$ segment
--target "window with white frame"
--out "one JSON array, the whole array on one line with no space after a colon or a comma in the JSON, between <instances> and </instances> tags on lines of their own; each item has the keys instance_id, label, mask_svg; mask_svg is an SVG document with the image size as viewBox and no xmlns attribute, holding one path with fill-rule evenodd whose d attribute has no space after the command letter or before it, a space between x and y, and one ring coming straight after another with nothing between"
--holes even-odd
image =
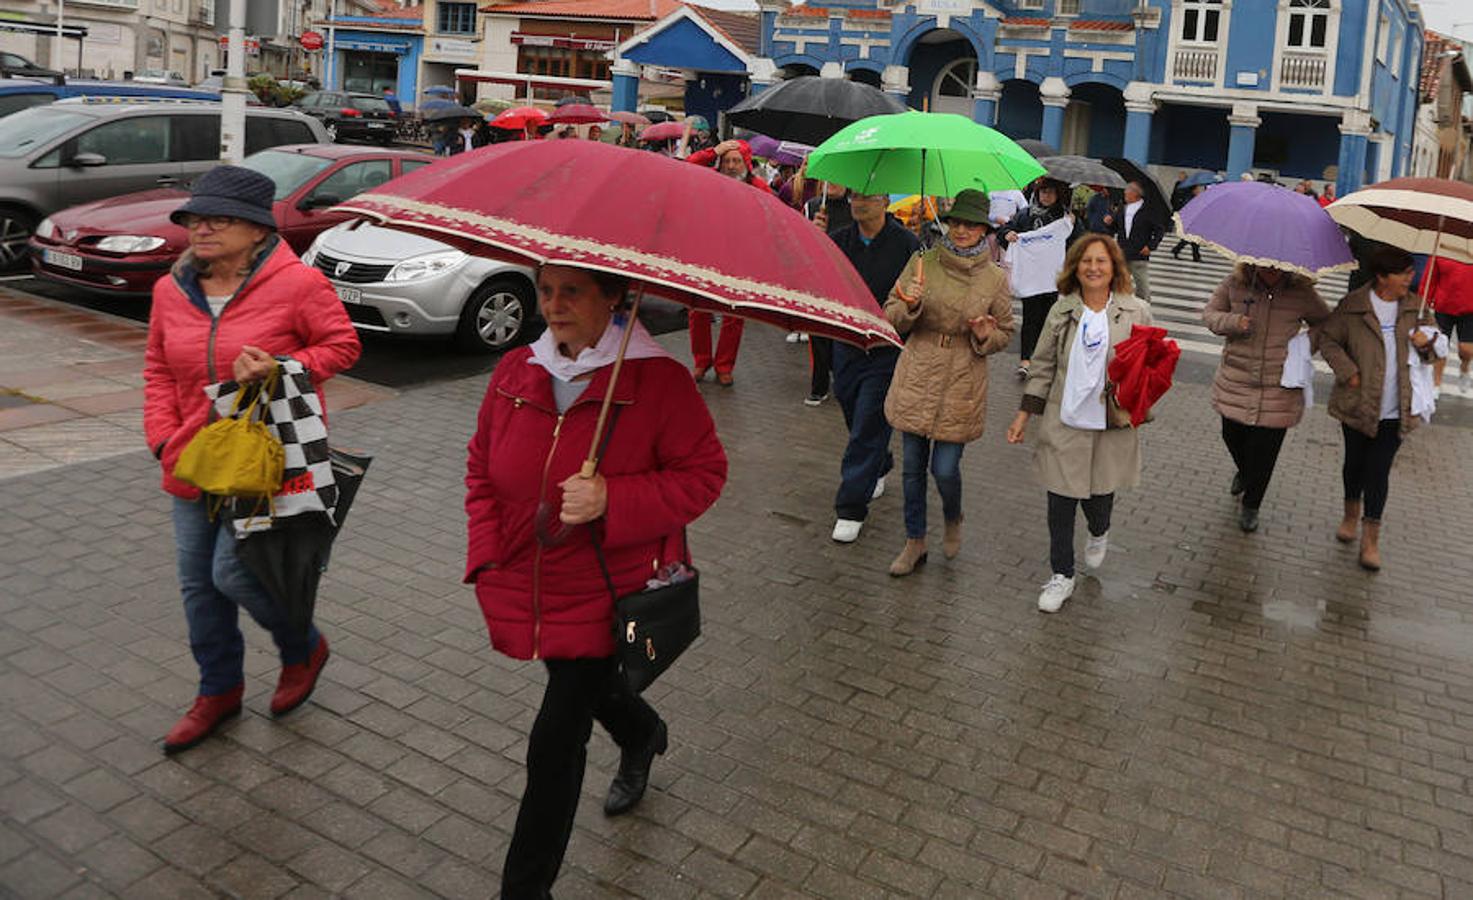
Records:
<instances>
[{"instance_id":1,"label":"window with white frame","mask_svg":"<svg viewBox=\"0 0 1473 900\"><path fill-rule=\"evenodd\" d=\"M1390 35L1390 20L1384 9L1378 17L1376 59L1383 64L1387 63Z\"/></svg>"},{"instance_id":2,"label":"window with white frame","mask_svg":"<svg viewBox=\"0 0 1473 900\"><path fill-rule=\"evenodd\" d=\"M1057 11L1057 15L1062 16L1077 16L1080 12L1080 0L1058 0Z\"/></svg>"},{"instance_id":3,"label":"window with white frame","mask_svg":"<svg viewBox=\"0 0 1473 900\"><path fill-rule=\"evenodd\" d=\"M1404 29L1399 26L1393 26L1386 63L1394 75L1399 75L1401 64L1401 51Z\"/></svg>"},{"instance_id":4,"label":"window with white frame","mask_svg":"<svg viewBox=\"0 0 1473 900\"><path fill-rule=\"evenodd\" d=\"M1180 41L1192 43L1216 43L1218 39L1222 10L1222 0L1183 0L1181 7L1181 22Z\"/></svg>"},{"instance_id":5,"label":"window with white frame","mask_svg":"<svg viewBox=\"0 0 1473 900\"><path fill-rule=\"evenodd\" d=\"M1326 46L1331 0L1290 0L1287 41L1287 47L1294 49L1324 49Z\"/></svg>"}]
</instances>

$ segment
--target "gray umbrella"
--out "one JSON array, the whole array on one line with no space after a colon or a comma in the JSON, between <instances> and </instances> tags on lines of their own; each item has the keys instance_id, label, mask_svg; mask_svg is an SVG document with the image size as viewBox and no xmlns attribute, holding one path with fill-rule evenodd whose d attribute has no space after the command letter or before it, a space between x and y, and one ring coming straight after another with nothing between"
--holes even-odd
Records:
<instances>
[{"instance_id":1,"label":"gray umbrella","mask_svg":"<svg viewBox=\"0 0 1473 900\"><path fill-rule=\"evenodd\" d=\"M1050 145L1038 139L1025 138L1016 140L1017 144L1036 159L1044 157L1051 157L1059 155L1058 151Z\"/></svg>"},{"instance_id":2,"label":"gray umbrella","mask_svg":"<svg viewBox=\"0 0 1473 900\"><path fill-rule=\"evenodd\" d=\"M1108 188L1124 188L1127 183L1125 179L1096 159L1078 156L1050 156L1038 158L1038 162L1046 168L1050 177L1069 184L1102 185Z\"/></svg>"}]
</instances>

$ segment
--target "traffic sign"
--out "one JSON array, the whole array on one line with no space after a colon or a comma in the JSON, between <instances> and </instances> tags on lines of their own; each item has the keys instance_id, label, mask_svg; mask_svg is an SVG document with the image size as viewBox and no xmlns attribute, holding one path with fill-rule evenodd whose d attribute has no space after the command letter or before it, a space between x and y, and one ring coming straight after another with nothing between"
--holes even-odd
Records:
<instances>
[{"instance_id":1,"label":"traffic sign","mask_svg":"<svg viewBox=\"0 0 1473 900\"><path fill-rule=\"evenodd\" d=\"M300 36L299 41L303 49L311 51L321 50L324 45L324 39L322 34L314 31L306 31Z\"/></svg>"}]
</instances>

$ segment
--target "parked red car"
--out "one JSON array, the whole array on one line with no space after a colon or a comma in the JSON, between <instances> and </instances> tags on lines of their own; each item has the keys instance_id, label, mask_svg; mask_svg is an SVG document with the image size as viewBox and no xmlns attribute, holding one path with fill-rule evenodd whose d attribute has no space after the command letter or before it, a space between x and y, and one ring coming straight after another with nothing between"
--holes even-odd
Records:
<instances>
[{"instance_id":1,"label":"parked red car","mask_svg":"<svg viewBox=\"0 0 1473 900\"><path fill-rule=\"evenodd\" d=\"M189 245L185 230L169 221L169 216L189 195L184 189L159 189L129 194L68 208L41 221L30 242L32 269L37 277L86 287L118 296L149 295L154 283ZM270 176L277 184L275 215L281 235L298 254L305 252L319 233L350 216L326 211L329 207L437 159L422 152L368 148L329 144L275 146L246 158L242 164Z\"/></svg>"}]
</instances>

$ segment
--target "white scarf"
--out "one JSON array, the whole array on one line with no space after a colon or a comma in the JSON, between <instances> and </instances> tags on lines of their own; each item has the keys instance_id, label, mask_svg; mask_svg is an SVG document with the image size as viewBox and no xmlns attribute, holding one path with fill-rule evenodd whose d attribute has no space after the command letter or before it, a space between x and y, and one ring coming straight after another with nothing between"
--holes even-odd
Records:
<instances>
[{"instance_id":1,"label":"white scarf","mask_svg":"<svg viewBox=\"0 0 1473 900\"><path fill-rule=\"evenodd\" d=\"M1085 430L1103 430L1107 427L1103 394L1106 376L1106 365L1109 349L1109 312L1112 295L1104 308L1098 314L1083 306L1069 358L1061 404L1060 416L1062 424Z\"/></svg>"},{"instance_id":2,"label":"white scarf","mask_svg":"<svg viewBox=\"0 0 1473 900\"><path fill-rule=\"evenodd\" d=\"M532 356L529 362L547 369L553 377L569 382L613 363L617 356L625 328L612 320L598 341L593 345L584 348L575 359L570 359L561 353L550 327L530 346ZM625 358L630 359L670 357L669 353L654 340L642 323L635 320Z\"/></svg>"}]
</instances>

